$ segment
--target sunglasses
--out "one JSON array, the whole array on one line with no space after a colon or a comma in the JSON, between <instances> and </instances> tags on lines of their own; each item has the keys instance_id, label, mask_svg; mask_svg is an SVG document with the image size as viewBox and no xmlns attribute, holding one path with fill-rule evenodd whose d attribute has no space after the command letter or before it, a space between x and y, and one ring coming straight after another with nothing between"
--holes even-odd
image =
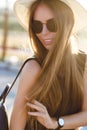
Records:
<instances>
[{"instance_id":1,"label":"sunglasses","mask_svg":"<svg viewBox=\"0 0 87 130\"><path fill-rule=\"evenodd\" d=\"M37 33L37 34L42 32L43 28L43 24L46 24L47 29L51 32L56 32L57 30L57 25L54 19L49 19L49 21L48 19L46 23L42 23L42 22L37 20L33 20L32 24L32 28L35 33Z\"/></svg>"}]
</instances>

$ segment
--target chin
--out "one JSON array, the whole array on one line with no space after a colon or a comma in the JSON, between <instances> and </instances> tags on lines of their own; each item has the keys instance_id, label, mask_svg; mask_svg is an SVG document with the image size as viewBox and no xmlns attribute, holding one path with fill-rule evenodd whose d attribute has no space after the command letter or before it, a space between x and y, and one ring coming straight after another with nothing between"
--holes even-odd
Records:
<instances>
[{"instance_id":1,"label":"chin","mask_svg":"<svg viewBox=\"0 0 87 130\"><path fill-rule=\"evenodd\" d=\"M45 47L47 50L51 50L52 49L52 45L49 45Z\"/></svg>"}]
</instances>

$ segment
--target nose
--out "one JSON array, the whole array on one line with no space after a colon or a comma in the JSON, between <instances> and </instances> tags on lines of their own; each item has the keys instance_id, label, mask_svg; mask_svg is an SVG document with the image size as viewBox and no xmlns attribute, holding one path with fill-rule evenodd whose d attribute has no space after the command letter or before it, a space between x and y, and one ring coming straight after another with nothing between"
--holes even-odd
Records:
<instances>
[{"instance_id":1,"label":"nose","mask_svg":"<svg viewBox=\"0 0 87 130\"><path fill-rule=\"evenodd\" d=\"M44 34L45 34L49 33L49 29L48 31L46 24L43 24L43 28L41 33Z\"/></svg>"}]
</instances>

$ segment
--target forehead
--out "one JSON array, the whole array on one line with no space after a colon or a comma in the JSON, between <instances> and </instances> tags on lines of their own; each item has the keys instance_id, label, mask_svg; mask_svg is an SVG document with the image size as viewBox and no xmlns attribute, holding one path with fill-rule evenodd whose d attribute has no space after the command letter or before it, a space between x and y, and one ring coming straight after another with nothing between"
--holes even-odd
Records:
<instances>
[{"instance_id":1,"label":"forehead","mask_svg":"<svg viewBox=\"0 0 87 130\"><path fill-rule=\"evenodd\" d=\"M50 19L54 17L54 15L52 11L48 6L44 4L40 4L35 11L33 19L34 18L36 20L44 21Z\"/></svg>"}]
</instances>

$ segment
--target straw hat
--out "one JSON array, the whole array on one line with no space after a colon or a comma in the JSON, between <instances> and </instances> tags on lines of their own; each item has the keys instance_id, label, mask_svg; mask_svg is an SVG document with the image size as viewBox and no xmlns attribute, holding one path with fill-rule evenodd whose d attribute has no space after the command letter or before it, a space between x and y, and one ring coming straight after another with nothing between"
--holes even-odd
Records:
<instances>
[{"instance_id":1,"label":"straw hat","mask_svg":"<svg viewBox=\"0 0 87 130\"><path fill-rule=\"evenodd\" d=\"M78 0L60 0L69 6L72 10L74 15L75 23L73 29L73 33L77 33L78 32L84 28L86 28L87 26L87 10L81 6L82 5L78 2L76 1ZM37 0L17 0L14 5L14 10L19 22L24 28L26 30L28 30L28 22L29 16L28 11L31 4L35 1ZM54 1L55 3L55 0Z\"/></svg>"}]
</instances>

